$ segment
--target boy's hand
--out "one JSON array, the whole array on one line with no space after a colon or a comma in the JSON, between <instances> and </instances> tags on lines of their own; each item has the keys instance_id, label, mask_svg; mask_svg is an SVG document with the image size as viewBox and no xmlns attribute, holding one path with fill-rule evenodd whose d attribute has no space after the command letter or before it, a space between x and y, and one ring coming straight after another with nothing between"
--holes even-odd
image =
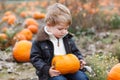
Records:
<instances>
[{"instance_id":1,"label":"boy's hand","mask_svg":"<svg viewBox=\"0 0 120 80\"><path fill-rule=\"evenodd\" d=\"M85 61L81 59L80 62L80 69L83 69L84 65L85 67L86 62Z\"/></svg>"},{"instance_id":2,"label":"boy's hand","mask_svg":"<svg viewBox=\"0 0 120 80\"><path fill-rule=\"evenodd\" d=\"M54 69L54 66L52 66L51 68L50 66L49 73L50 77L59 76L61 73L57 70Z\"/></svg>"}]
</instances>

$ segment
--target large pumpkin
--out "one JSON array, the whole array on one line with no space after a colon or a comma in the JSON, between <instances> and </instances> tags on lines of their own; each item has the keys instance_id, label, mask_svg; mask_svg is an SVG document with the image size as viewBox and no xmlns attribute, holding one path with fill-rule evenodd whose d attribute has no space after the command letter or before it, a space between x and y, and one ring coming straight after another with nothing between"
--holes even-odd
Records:
<instances>
[{"instance_id":1,"label":"large pumpkin","mask_svg":"<svg viewBox=\"0 0 120 80\"><path fill-rule=\"evenodd\" d=\"M30 52L32 44L32 42L26 40L22 40L18 42L17 41L14 47L13 48L13 55L14 59L18 62L29 62L30 60Z\"/></svg>"},{"instance_id":2,"label":"large pumpkin","mask_svg":"<svg viewBox=\"0 0 120 80\"><path fill-rule=\"evenodd\" d=\"M113 67L108 74L108 79L106 80L120 80L120 63L119 63L114 66Z\"/></svg>"},{"instance_id":3,"label":"large pumpkin","mask_svg":"<svg viewBox=\"0 0 120 80\"><path fill-rule=\"evenodd\" d=\"M52 61L52 65L56 68L54 69L57 70L61 72L61 74L73 73L77 72L80 68L80 62L76 56L72 54L66 54L68 55L63 55L55 56Z\"/></svg>"}]
</instances>

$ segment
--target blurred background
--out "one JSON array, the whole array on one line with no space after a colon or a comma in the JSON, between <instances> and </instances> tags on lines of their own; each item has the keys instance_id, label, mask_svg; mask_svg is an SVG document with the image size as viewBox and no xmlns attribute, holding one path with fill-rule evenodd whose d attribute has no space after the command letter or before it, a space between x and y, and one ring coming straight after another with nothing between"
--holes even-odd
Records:
<instances>
[{"instance_id":1,"label":"blurred background","mask_svg":"<svg viewBox=\"0 0 120 80\"><path fill-rule=\"evenodd\" d=\"M35 74L35 70L31 64L29 62L29 56L30 52L29 51L31 47L31 43L34 39L40 27L44 26L45 24L44 20L46 12L46 10L48 6L57 2L65 5L70 9L72 16L72 25L70 25L70 27L69 31L74 34L74 39L78 47L85 58L87 65L92 67L94 73L92 73L86 72L91 80L106 80L108 72L109 72L113 65L119 63L120 59L120 34L119 36L120 30L120 0L2 0L4 1L0 1L0 80L37 80L37 76ZM17 45L18 48L22 46L28 46L26 47L27 55L24 50L20 50L16 48L16 44L20 42L21 44ZM25 40L27 41L25 42L21 42ZM27 58L22 56L25 56L26 54Z\"/></svg>"}]
</instances>

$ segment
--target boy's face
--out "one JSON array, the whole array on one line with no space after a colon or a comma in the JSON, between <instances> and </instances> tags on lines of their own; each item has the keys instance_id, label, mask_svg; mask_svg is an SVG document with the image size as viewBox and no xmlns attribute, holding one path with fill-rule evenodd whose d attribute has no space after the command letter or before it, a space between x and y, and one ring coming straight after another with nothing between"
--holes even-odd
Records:
<instances>
[{"instance_id":1,"label":"boy's face","mask_svg":"<svg viewBox=\"0 0 120 80\"><path fill-rule=\"evenodd\" d=\"M69 26L65 24L60 24L58 25L57 25L49 27L50 31L56 38L60 38L67 34L68 32L68 30Z\"/></svg>"}]
</instances>

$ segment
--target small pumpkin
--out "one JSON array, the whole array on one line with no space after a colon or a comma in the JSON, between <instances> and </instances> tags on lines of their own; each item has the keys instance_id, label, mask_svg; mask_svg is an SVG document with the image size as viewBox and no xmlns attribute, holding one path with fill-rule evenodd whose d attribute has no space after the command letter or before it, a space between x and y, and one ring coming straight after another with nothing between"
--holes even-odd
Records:
<instances>
[{"instance_id":1,"label":"small pumpkin","mask_svg":"<svg viewBox=\"0 0 120 80\"><path fill-rule=\"evenodd\" d=\"M112 68L108 74L107 80L120 80L120 63L119 63L114 66Z\"/></svg>"},{"instance_id":2,"label":"small pumpkin","mask_svg":"<svg viewBox=\"0 0 120 80\"><path fill-rule=\"evenodd\" d=\"M31 18L27 18L24 23L25 23L26 27L28 27L30 25L34 25L38 26L39 25L37 21L35 19Z\"/></svg>"},{"instance_id":3,"label":"small pumpkin","mask_svg":"<svg viewBox=\"0 0 120 80\"><path fill-rule=\"evenodd\" d=\"M25 28L26 29L21 30L19 34L23 34L26 38L28 40L32 40L33 34L29 29Z\"/></svg>"},{"instance_id":4,"label":"small pumpkin","mask_svg":"<svg viewBox=\"0 0 120 80\"><path fill-rule=\"evenodd\" d=\"M8 24L12 25L13 24L14 24L16 20L16 16L14 15L9 15L8 22Z\"/></svg>"},{"instance_id":5,"label":"small pumpkin","mask_svg":"<svg viewBox=\"0 0 120 80\"><path fill-rule=\"evenodd\" d=\"M3 16L2 19L3 22L8 21L9 17L10 16Z\"/></svg>"},{"instance_id":6,"label":"small pumpkin","mask_svg":"<svg viewBox=\"0 0 120 80\"><path fill-rule=\"evenodd\" d=\"M40 19L45 18L45 14L43 13L38 12L34 12L33 17L35 19Z\"/></svg>"},{"instance_id":7,"label":"small pumpkin","mask_svg":"<svg viewBox=\"0 0 120 80\"><path fill-rule=\"evenodd\" d=\"M28 13L24 11L23 10L20 14L20 16L24 18L28 16Z\"/></svg>"},{"instance_id":8,"label":"small pumpkin","mask_svg":"<svg viewBox=\"0 0 120 80\"><path fill-rule=\"evenodd\" d=\"M10 16L8 15L14 14L10 11L7 11L3 14L6 16Z\"/></svg>"},{"instance_id":9,"label":"small pumpkin","mask_svg":"<svg viewBox=\"0 0 120 80\"><path fill-rule=\"evenodd\" d=\"M8 38L6 34L4 33L0 33L0 39L4 40Z\"/></svg>"},{"instance_id":10,"label":"small pumpkin","mask_svg":"<svg viewBox=\"0 0 120 80\"><path fill-rule=\"evenodd\" d=\"M17 33L14 37L13 39L17 41L23 40L27 40L25 35L20 33Z\"/></svg>"},{"instance_id":11,"label":"small pumpkin","mask_svg":"<svg viewBox=\"0 0 120 80\"><path fill-rule=\"evenodd\" d=\"M15 46L13 48L13 55L14 59L18 62L29 62L30 60L30 52L32 44L32 42L26 40L22 40L17 42L16 42Z\"/></svg>"},{"instance_id":12,"label":"small pumpkin","mask_svg":"<svg viewBox=\"0 0 120 80\"><path fill-rule=\"evenodd\" d=\"M34 32L34 34L38 32L38 27L34 25L31 25L27 27L33 34Z\"/></svg>"},{"instance_id":13,"label":"small pumpkin","mask_svg":"<svg viewBox=\"0 0 120 80\"><path fill-rule=\"evenodd\" d=\"M8 21L9 17L10 16L14 14L10 11L6 11L8 12L5 12L3 18L2 16L2 21Z\"/></svg>"},{"instance_id":14,"label":"small pumpkin","mask_svg":"<svg viewBox=\"0 0 120 80\"><path fill-rule=\"evenodd\" d=\"M73 54L69 54L65 55L59 55L54 57L52 61L52 66L54 66L55 70L57 70L61 72L61 74L73 73L77 72L80 68L80 62L78 58Z\"/></svg>"}]
</instances>

